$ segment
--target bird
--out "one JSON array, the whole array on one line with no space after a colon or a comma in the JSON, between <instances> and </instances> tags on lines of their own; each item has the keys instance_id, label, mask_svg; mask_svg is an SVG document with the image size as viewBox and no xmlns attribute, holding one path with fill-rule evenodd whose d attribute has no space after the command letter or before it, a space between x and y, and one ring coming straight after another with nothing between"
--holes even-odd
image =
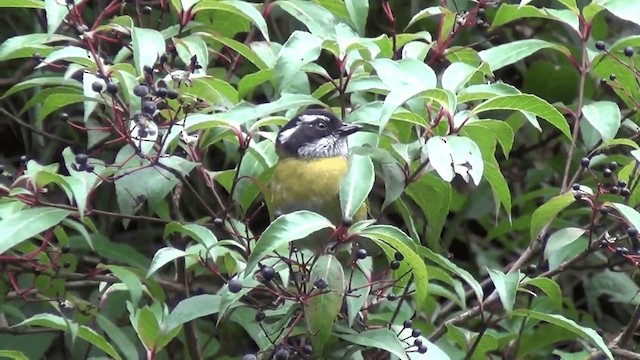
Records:
<instances>
[{"instance_id":1,"label":"bird","mask_svg":"<svg viewBox=\"0 0 640 360\"><path fill-rule=\"evenodd\" d=\"M344 123L329 111L322 109L307 109L293 117L277 134L275 144L276 152L278 156L269 185L271 200L272 215L285 214L300 210L312 211L325 217L336 226L346 222L341 210L339 194L341 183L349 168L348 156L349 152L348 137L362 129L361 125ZM294 243L297 248L322 249L329 244L330 230L326 229ZM356 211L351 221L356 222L367 218L367 206L365 204Z\"/></svg>"}]
</instances>

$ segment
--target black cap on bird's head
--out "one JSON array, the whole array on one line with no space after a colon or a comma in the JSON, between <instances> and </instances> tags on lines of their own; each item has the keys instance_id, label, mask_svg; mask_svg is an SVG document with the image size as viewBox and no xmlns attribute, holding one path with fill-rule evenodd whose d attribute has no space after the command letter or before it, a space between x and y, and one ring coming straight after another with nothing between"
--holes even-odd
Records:
<instances>
[{"instance_id":1,"label":"black cap on bird's head","mask_svg":"<svg viewBox=\"0 0 640 360\"><path fill-rule=\"evenodd\" d=\"M345 124L333 114L323 109L308 109L297 115L279 131L276 141L276 149L281 156L287 156L305 158L317 158L341 156L347 156L348 152L347 136L361 130L361 125Z\"/></svg>"}]
</instances>

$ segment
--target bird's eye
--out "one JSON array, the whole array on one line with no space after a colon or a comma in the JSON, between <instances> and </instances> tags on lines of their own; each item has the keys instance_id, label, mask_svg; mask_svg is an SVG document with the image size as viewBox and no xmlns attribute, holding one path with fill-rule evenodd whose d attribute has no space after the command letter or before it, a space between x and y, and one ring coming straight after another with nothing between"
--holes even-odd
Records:
<instances>
[{"instance_id":1,"label":"bird's eye","mask_svg":"<svg viewBox=\"0 0 640 360\"><path fill-rule=\"evenodd\" d=\"M320 129L324 129L327 128L327 124L326 123L321 121L316 124L316 127Z\"/></svg>"}]
</instances>

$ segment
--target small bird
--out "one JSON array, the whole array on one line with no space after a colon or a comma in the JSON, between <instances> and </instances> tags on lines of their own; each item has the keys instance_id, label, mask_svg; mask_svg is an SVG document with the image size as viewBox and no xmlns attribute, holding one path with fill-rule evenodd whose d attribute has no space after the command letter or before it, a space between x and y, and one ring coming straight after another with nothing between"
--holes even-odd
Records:
<instances>
[{"instance_id":1,"label":"small bird","mask_svg":"<svg viewBox=\"0 0 640 360\"><path fill-rule=\"evenodd\" d=\"M339 191L341 183L348 170L349 164L347 155L349 150L347 138L361 129L361 125L345 124L330 112L320 109L309 109L293 117L278 133L276 140L276 149L279 159L275 167L270 184L272 214L284 214L300 210L309 210L324 216L335 225L341 224L343 217L340 204ZM297 247L318 249L326 246L330 235L328 231L320 231L305 239L295 243ZM357 221L367 219L367 208L364 204L356 213L352 220Z\"/></svg>"}]
</instances>

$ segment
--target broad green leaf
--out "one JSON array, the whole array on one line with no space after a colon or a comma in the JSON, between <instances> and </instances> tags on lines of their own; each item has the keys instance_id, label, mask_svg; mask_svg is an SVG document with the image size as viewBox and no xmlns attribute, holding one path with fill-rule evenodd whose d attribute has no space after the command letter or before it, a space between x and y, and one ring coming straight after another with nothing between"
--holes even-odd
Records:
<instances>
[{"instance_id":1,"label":"broad green leaf","mask_svg":"<svg viewBox=\"0 0 640 360\"><path fill-rule=\"evenodd\" d=\"M619 107L616 103L609 101L599 101L583 106L582 112L586 121L600 134L602 141L611 141L616 135L621 124L621 115Z\"/></svg>"},{"instance_id":2,"label":"broad green leaf","mask_svg":"<svg viewBox=\"0 0 640 360\"><path fill-rule=\"evenodd\" d=\"M82 65L93 71L96 71L97 66L94 59L92 54L87 50L83 48L74 46L67 46L55 51L47 56L36 68L40 68L46 66L46 64L54 63L60 61L65 61L74 63Z\"/></svg>"},{"instance_id":3,"label":"broad green leaf","mask_svg":"<svg viewBox=\"0 0 640 360\"><path fill-rule=\"evenodd\" d=\"M21 211L13 215L0 220L0 254L4 253L14 247L48 229L52 228L57 225L72 213L67 210L48 207L38 207Z\"/></svg>"},{"instance_id":4,"label":"broad green leaf","mask_svg":"<svg viewBox=\"0 0 640 360\"><path fill-rule=\"evenodd\" d=\"M520 60L542 49L551 49L559 51L568 57L571 53L566 47L547 41L536 39L523 40L515 41L493 47L479 52L481 59L490 65L491 71L495 71Z\"/></svg>"},{"instance_id":5,"label":"broad green leaf","mask_svg":"<svg viewBox=\"0 0 640 360\"><path fill-rule=\"evenodd\" d=\"M582 237L586 231L579 228L568 227L554 232L549 238L546 246L544 250L544 258L549 260L549 269L552 270L557 268L564 262L576 256L585 250L588 246L587 239Z\"/></svg>"},{"instance_id":6,"label":"broad green leaf","mask_svg":"<svg viewBox=\"0 0 640 360\"><path fill-rule=\"evenodd\" d=\"M638 306L640 303L640 299L637 295L640 288L629 274L607 270L603 270L593 275L585 285L585 299L592 299L588 302L594 302L603 295L609 296L609 301L616 303Z\"/></svg>"},{"instance_id":7,"label":"broad green leaf","mask_svg":"<svg viewBox=\"0 0 640 360\"><path fill-rule=\"evenodd\" d=\"M409 22L405 29L405 30L420 20L424 19L425 18L437 15L439 15L443 12L439 6L433 6L431 7L425 8L416 13Z\"/></svg>"},{"instance_id":8,"label":"broad green leaf","mask_svg":"<svg viewBox=\"0 0 640 360\"><path fill-rule=\"evenodd\" d=\"M210 39L214 41L218 42L232 49L255 65L258 69L263 70L269 69L269 66L249 47L243 43L230 38L225 37L220 35L216 33L202 33L201 36L203 36L205 40Z\"/></svg>"},{"instance_id":9,"label":"broad green leaf","mask_svg":"<svg viewBox=\"0 0 640 360\"><path fill-rule=\"evenodd\" d=\"M168 263L176 259L183 257L187 255L184 251L175 248L169 247L164 247L156 252L153 258L149 269L146 276L147 278L162 267Z\"/></svg>"},{"instance_id":10,"label":"broad green leaf","mask_svg":"<svg viewBox=\"0 0 640 360\"><path fill-rule=\"evenodd\" d=\"M334 24L338 22L333 14L319 5L309 1L295 0L281 0L273 2L272 6L278 6L290 14L294 18L303 23L311 33L324 39L331 38L335 36Z\"/></svg>"},{"instance_id":11,"label":"broad green leaf","mask_svg":"<svg viewBox=\"0 0 640 360\"><path fill-rule=\"evenodd\" d=\"M111 342L118 347L126 359L130 359L135 360L139 358L135 344L131 341L125 332L105 316L99 313L96 315L96 323L105 333Z\"/></svg>"},{"instance_id":12,"label":"broad green leaf","mask_svg":"<svg viewBox=\"0 0 640 360\"><path fill-rule=\"evenodd\" d=\"M563 298L562 296L562 292L559 285L552 279L545 277L537 277L532 279L528 278L521 282L521 286L529 285L536 287L545 293L553 303L554 307L559 311L562 307Z\"/></svg>"},{"instance_id":13,"label":"broad green leaf","mask_svg":"<svg viewBox=\"0 0 640 360\"><path fill-rule=\"evenodd\" d=\"M494 269L488 269L489 275L497 291L503 306L507 313L512 312L515 303L517 291L521 275L520 271L507 273L506 274Z\"/></svg>"},{"instance_id":14,"label":"broad green leaf","mask_svg":"<svg viewBox=\"0 0 640 360\"><path fill-rule=\"evenodd\" d=\"M295 240L301 239L319 230L326 228L334 228L330 221L318 214L308 211L302 210L283 215L274 220L261 235L249 257L245 273L245 278L249 276L262 258L269 253L279 247Z\"/></svg>"},{"instance_id":15,"label":"broad green leaf","mask_svg":"<svg viewBox=\"0 0 640 360\"><path fill-rule=\"evenodd\" d=\"M411 238L397 228L389 225L373 225L359 232L359 235L372 239L382 248L389 247L400 253L405 257L402 263L406 263L414 276L414 282L416 290L415 297L416 307L419 308L427 298L428 275L425 263L416 252L416 246ZM393 258L393 253L387 255Z\"/></svg>"},{"instance_id":16,"label":"broad green leaf","mask_svg":"<svg viewBox=\"0 0 640 360\"><path fill-rule=\"evenodd\" d=\"M157 345L160 339L161 334L159 322L156 316L149 306L145 306L136 312L137 323L133 324L139 338L147 350L151 350L158 351Z\"/></svg>"},{"instance_id":17,"label":"broad green leaf","mask_svg":"<svg viewBox=\"0 0 640 360\"><path fill-rule=\"evenodd\" d=\"M210 229L202 225L196 224L182 224L178 222L172 222L166 226L164 230L163 237L165 239L170 235L176 232L187 236L195 240L199 243L206 247L210 247L218 242L217 238Z\"/></svg>"},{"instance_id":18,"label":"broad green leaf","mask_svg":"<svg viewBox=\"0 0 640 360\"><path fill-rule=\"evenodd\" d=\"M245 18L252 22L258 29L265 40L270 41L269 33L266 22L261 13L250 3L245 1L225 0L221 1L217 0L201 0L194 8L194 12L197 12L205 10L217 10L228 11Z\"/></svg>"},{"instance_id":19,"label":"broad green leaf","mask_svg":"<svg viewBox=\"0 0 640 360\"><path fill-rule=\"evenodd\" d=\"M295 31L284 44L278 54L274 70L276 82L279 90L285 88L297 72L305 65L317 59L321 51L322 39L319 37L310 33L299 31Z\"/></svg>"},{"instance_id":20,"label":"broad green leaf","mask_svg":"<svg viewBox=\"0 0 640 360\"><path fill-rule=\"evenodd\" d=\"M153 29L134 27L132 30L132 40L134 60L138 76L144 74L143 70L145 66L150 66L152 67L159 57L165 53L166 49L165 41L162 35L159 31Z\"/></svg>"},{"instance_id":21,"label":"broad green leaf","mask_svg":"<svg viewBox=\"0 0 640 360\"><path fill-rule=\"evenodd\" d=\"M350 343L357 344L365 347L366 348L375 348L387 351L402 360L408 360L407 354L405 352L404 345L400 341L395 331L386 328L382 329L367 330L357 334L337 334L338 337Z\"/></svg>"},{"instance_id":22,"label":"broad green leaf","mask_svg":"<svg viewBox=\"0 0 640 360\"><path fill-rule=\"evenodd\" d=\"M275 78L273 69L265 69L254 73L245 75L240 80L238 84L238 95L239 99L242 99L256 88L266 82L272 82Z\"/></svg>"},{"instance_id":23,"label":"broad green leaf","mask_svg":"<svg viewBox=\"0 0 640 360\"><path fill-rule=\"evenodd\" d=\"M606 203L615 208L630 224L640 230L640 213L636 210L627 205L619 203Z\"/></svg>"},{"instance_id":24,"label":"broad green leaf","mask_svg":"<svg viewBox=\"0 0 640 360\"><path fill-rule=\"evenodd\" d=\"M327 285L326 289L315 289L307 300L304 309L305 317L309 331L313 334L312 340L314 348L321 352L330 337L333 324L340 311L343 301L345 286L345 280L342 266L335 256L331 255L321 255L314 264L310 274L308 288L311 288L318 279L324 280Z\"/></svg>"},{"instance_id":25,"label":"broad green leaf","mask_svg":"<svg viewBox=\"0 0 640 360\"><path fill-rule=\"evenodd\" d=\"M512 204L511 199L511 195L508 183L501 171L496 160L493 159L489 161L484 159L484 178L488 181L491 186L495 201L496 201L496 211L499 211L499 204L502 204L510 220L511 218L511 210Z\"/></svg>"},{"instance_id":26,"label":"broad green leaf","mask_svg":"<svg viewBox=\"0 0 640 360\"><path fill-rule=\"evenodd\" d=\"M367 20L369 8L369 0L345 0L344 3L347 11L351 20L354 25L355 29L361 37L365 35L365 28Z\"/></svg>"},{"instance_id":27,"label":"broad green leaf","mask_svg":"<svg viewBox=\"0 0 640 360\"><path fill-rule=\"evenodd\" d=\"M30 326L38 326L65 331L69 331L69 324L77 326L77 336L98 348L114 359L122 359L120 356L108 341L102 336L89 327L69 322L69 320L56 315L42 313L44 314L37 314L11 327Z\"/></svg>"},{"instance_id":28,"label":"broad green leaf","mask_svg":"<svg viewBox=\"0 0 640 360\"><path fill-rule=\"evenodd\" d=\"M0 0L0 8L30 8L45 9L45 2L41 0Z\"/></svg>"},{"instance_id":29,"label":"broad green leaf","mask_svg":"<svg viewBox=\"0 0 640 360\"><path fill-rule=\"evenodd\" d=\"M142 296L142 290L143 286L140 280L136 274L132 271L124 267L115 265L105 265L104 268L108 269L111 273L117 277L127 288L130 291L132 303L136 306L138 305Z\"/></svg>"},{"instance_id":30,"label":"broad green leaf","mask_svg":"<svg viewBox=\"0 0 640 360\"><path fill-rule=\"evenodd\" d=\"M610 12L618 18L632 22L640 26L640 3L635 1L619 0L594 0L593 4L600 6Z\"/></svg>"},{"instance_id":31,"label":"broad green leaf","mask_svg":"<svg viewBox=\"0 0 640 360\"><path fill-rule=\"evenodd\" d=\"M166 334L175 328L188 322L196 319L215 314L219 311L221 296L217 295L204 294L202 295L197 295L180 301L170 314L161 325L161 331Z\"/></svg>"},{"instance_id":32,"label":"broad green leaf","mask_svg":"<svg viewBox=\"0 0 640 360\"><path fill-rule=\"evenodd\" d=\"M540 18L560 21L570 26L574 31L579 32L579 20L576 12L569 10L562 10L542 8L538 8L530 5L522 6L506 4L502 4L498 10L491 24L491 31L497 27L522 18Z\"/></svg>"},{"instance_id":33,"label":"broad green leaf","mask_svg":"<svg viewBox=\"0 0 640 360\"><path fill-rule=\"evenodd\" d=\"M422 246L420 249L420 254L444 269L456 275L465 281L471 288L474 292L478 301L482 301L484 297L484 293L481 285L468 271L460 267L450 260L441 255L434 252L426 247Z\"/></svg>"},{"instance_id":34,"label":"broad green leaf","mask_svg":"<svg viewBox=\"0 0 640 360\"><path fill-rule=\"evenodd\" d=\"M349 169L341 184L339 193L342 212L345 216L353 217L355 214L365 202L373 186L375 177L374 166L371 157L352 154L350 158L349 163Z\"/></svg>"},{"instance_id":35,"label":"broad green leaf","mask_svg":"<svg viewBox=\"0 0 640 360\"><path fill-rule=\"evenodd\" d=\"M576 323L572 320L561 315L544 313L533 310L525 309L516 309L510 314L513 316L520 316L540 320L559 326L568 330L595 346L598 350L604 353L608 358L613 360L614 358L612 354L603 340L603 338L593 329L581 326Z\"/></svg>"},{"instance_id":36,"label":"broad green leaf","mask_svg":"<svg viewBox=\"0 0 640 360\"><path fill-rule=\"evenodd\" d=\"M348 309L347 313L349 326L353 326L354 322L362 308L365 305L370 292L369 280L368 279L363 272L356 268L353 269L345 268L346 273L345 278L349 279L350 292L348 296L345 297L345 301L347 305Z\"/></svg>"},{"instance_id":37,"label":"broad green leaf","mask_svg":"<svg viewBox=\"0 0 640 360\"><path fill-rule=\"evenodd\" d=\"M422 210L428 223L428 238L435 243L439 240L449 212L452 194L452 189L450 184L430 174L426 174L407 186L406 192L416 203Z\"/></svg>"},{"instance_id":38,"label":"broad green leaf","mask_svg":"<svg viewBox=\"0 0 640 360\"><path fill-rule=\"evenodd\" d=\"M470 138L452 135L446 137L434 136L427 141L426 148L430 166L434 168L440 177L447 182L451 182L457 173L467 182L471 180L477 185L481 180L484 170L484 162L482 158L482 154L477 144Z\"/></svg>"},{"instance_id":39,"label":"broad green leaf","mask_svg":"<svg viewBox=\"0 0 640 360\"><path fill-rule=\"evenodd\" d=\"M6 358L14 360L28 360L28 357L23 354L22 352L13 350L0 350L0 358ZM2 5L0 2L0 7L2 7ZM24 0L19 0L22 1Z\"/></svg>"},{"instance_id":40,"label":"broad green leaf","mask_svg":"<svg viewBox=\"0 0 640 360\"><path fill-rule=\"evenodd\" d=\"M454 92L456 92L465 85L478 70L478 68L461 62L455 62L448 66L443 73L441 81L444 89Z\"/></svg>"},{"instance_id":41,"label":"broad green leaf","mask_svg":"<svg viewBox=\"0 0 640 360\"><path fill-rule=\"evenodd\" d=\"M575 201L573 193L569 192L555 197L536 209L533 214L531 219L530 236L531 241L534 241L538 236L544 234L539 234L542 229L556 217L558 213Z\"/></svg>"},{"instance_id":42,"label":"broad green leaf","mask_svg":"<svg viewBox=\"0 0 640 360\"><path fill-rule=\"evenodd\" d=\"M533 95L525 94L520 95L509 95L496 97L488 100L475 107L469 116L476 115L483 112L493 110L517 110L527 112L544 119L560 130L568 139L572 139L571 134L567 121L559 111L547 102Z\"/></svg>"}]
</instances>

